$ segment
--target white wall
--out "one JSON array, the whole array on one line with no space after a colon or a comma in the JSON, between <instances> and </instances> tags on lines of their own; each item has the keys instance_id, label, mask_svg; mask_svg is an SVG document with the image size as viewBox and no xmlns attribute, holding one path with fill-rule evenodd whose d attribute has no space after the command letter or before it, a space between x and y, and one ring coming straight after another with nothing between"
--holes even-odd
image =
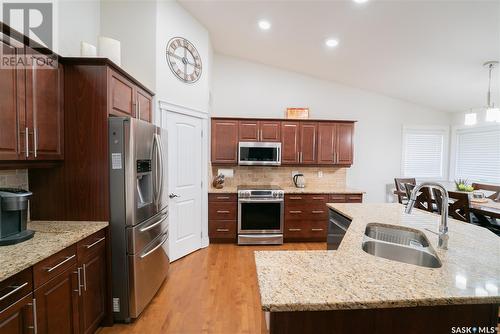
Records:
<instances>
[{"instance_id":1,"label":"white wall","mask_svg":"<svg viewBox=\"0 0 500 334\"><path fill-rule=\"evenodd\" d=\"M226 56L215 54L214 59L212 95L213 103L211 116L262 117L284 117L286 107L310 107L310 118L321 119L340 119L357 120L355 128L355 154L353 166L347 170L347 186L366 191L366 202L385 202L385 185L393 182L394 177L400 176L401 171L402 133L402 125L449 125L451 115L392 98L300 74Z\"/></svg>"},{"instance_id":2,"label":"white wall","mask_svg":"<svg viewBox=\"0 0 500 334\"><path fill-rule=\"evenodd\" d=\"M156 40L157 44L156 57L156 70L157 74L156 83L156 87L157 99L208 113L209 91L209 80L212 52L209 35L207 30L185 10L178 3L171 1L159 1L157 13L157 33ZM201 56L203 69L202 74L199 80L192 84L186 84L175 77L171 71L166 60L166 47L169 40L174 37L183 37L190 41L196 48Z\"/></svg>"},{"instance_id":3,"label":"white wall","mask_svg":"<svg viewBox=\"0 0 500 334\"><path fill-rule=\"evenodd\" d=\"M156 32L157 26L156 21L157 1L126 1L104 0L101 3L100 35L116 39L121 42L121 64L122 68L154 92L156 88L156 77L157 69L155 68L156 60Z\"/></svg>"}]
</instances>

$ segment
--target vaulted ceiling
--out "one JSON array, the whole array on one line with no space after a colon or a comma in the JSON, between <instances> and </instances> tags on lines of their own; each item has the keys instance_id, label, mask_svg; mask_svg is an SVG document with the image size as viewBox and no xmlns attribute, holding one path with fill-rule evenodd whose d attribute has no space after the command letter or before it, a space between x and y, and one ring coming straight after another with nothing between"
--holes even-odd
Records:
<instances>
[{"instance_id":1,"label":"vaulted ceiling","mask_svg":"<svg viewBox=\"0 0 500 334\"><path fill-rule=\"evenodd\" d=\"M391 1L371 0L362 4L349 0L341 1L180 1L180 3L209 30L214 50L218 53L237 57L294 71L368 90L444 111L462 111L485 105L488 75L482 64L488 60L500 60L500 1L411 1L407 0ZM325 39L331 37L338 39L339 45L331 50L325 46ZM495 97L499 104L499 88L500 67L495 72ZM257 23L259 19L269 20L272 29L265 31L259 29Z\"/></svg>"}]
</instances>

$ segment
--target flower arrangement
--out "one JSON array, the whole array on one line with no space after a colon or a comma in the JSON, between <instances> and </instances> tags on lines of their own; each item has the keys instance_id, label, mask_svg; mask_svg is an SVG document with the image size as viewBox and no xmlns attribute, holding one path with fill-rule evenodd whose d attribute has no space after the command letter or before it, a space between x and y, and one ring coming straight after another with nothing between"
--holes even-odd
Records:
<instances>
[{"instance_id":1,"label":"flower arrangement","mask_svg":"<svg viewBox=\"0 0 500 334\"><path fill-rule=\"evenodd\" d=\"M468 179L462 179L460 178L455 180L455 184L458 191L471 192L474 190Z\"/></svg>"}]
</instances>

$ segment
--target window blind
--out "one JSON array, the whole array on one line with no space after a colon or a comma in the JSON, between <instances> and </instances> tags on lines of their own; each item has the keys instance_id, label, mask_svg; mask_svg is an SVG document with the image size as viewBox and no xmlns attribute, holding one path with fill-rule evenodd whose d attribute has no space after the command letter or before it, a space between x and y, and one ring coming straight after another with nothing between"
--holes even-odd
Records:
<instances>
[{"instance_id":1,"label":"window blind","mask_svg":"<svg viewBox=\"0 0 500 334\"><path fill-rule=\"evenodd\" d=\"M418 129L406 129L403 133L403 174L405 177L424 178L433 178L440 179L444 178L444 159L445 145L447 138L447 131L444 129L440 130Z\"/></svg>"},{"instance_id":2,"label":"window blind","mask_svg":"<svg viewBox=\"0 0 500 334\"><path fill-rule=\"evenodd\" d=\"M455 177L468 179L471 181L500 184L500 127L494 127L496 128L465 130L457 130L457 147L455 161Z\"/></svg>"}]
</instances>

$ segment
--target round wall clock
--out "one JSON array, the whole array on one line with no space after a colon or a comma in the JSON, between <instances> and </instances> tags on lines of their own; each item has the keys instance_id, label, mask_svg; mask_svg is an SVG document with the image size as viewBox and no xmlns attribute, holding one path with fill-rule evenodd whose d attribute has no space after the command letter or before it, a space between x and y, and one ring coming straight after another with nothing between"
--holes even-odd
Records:
<instances>
[{"instance_id":1,"label":"round wall clock","mask_svg":"<svg viewBox=\"0 0 500 334\"><path fill-rule=\"evenodd\" d=\"M180 37L173 37L168 43L166 49L166 58L171 70L177 78L186 83L194 83L200 78L202 71L202 63L201 58L197 50L193 45L193 44L184 38Z\"/></svg>"}]
</instances>

